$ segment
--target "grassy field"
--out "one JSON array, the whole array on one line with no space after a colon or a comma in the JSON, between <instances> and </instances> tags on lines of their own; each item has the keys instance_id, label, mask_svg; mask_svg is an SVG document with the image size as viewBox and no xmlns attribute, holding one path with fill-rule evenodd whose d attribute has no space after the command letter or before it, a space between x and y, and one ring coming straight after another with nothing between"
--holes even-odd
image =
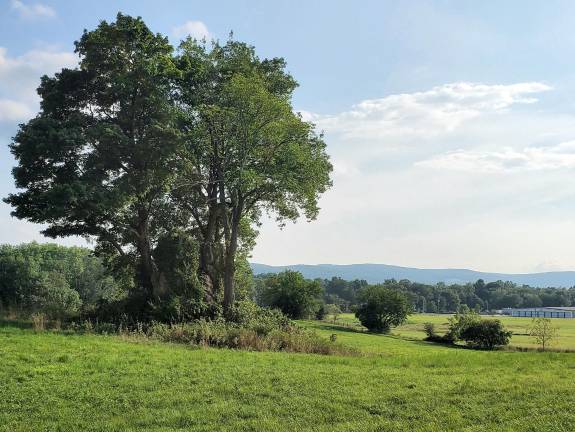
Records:
<instances>
[{"instance_id":1,"label":"grassy field","mask_svg":"<svg viewBox=\"0 0 575 432\"><path fill-rule=\"evenodd\" d=\"M176 431L184 430L207 431L446 431L537 431L573 431L575 423L575 353L483 352L439 346L417 340L422 317L414 317L392 337L360 333L351 328L316 322L305 323L324 335L336 334L339 341L356 347L370 355L359 357L346 357L204 349L158 343L130 341L113 336L69 335L47 332L41 333L11 325L0 326L0 431Z\"/></svg>"},{"instance_id":2,"label":"grassy field","mask_svg":"<svg viewBox=\"0 0 575 432\"><path fill-rule=\"evenodd\" d=\"M447 331L449 315L443 314L415 314L410 316L407 322L403 325L392 330L392 335L401 337L405 339L423 340L425 336L423 326L425 322L431 322L435 324L438 333L442 334ZM532 318L517 318L505 316L493 316L488 318L493 318L501 320L506 327L513 332L510 345L515 347L534 348L538 348L533 338L529 336L529 328L532 322ZM575 351L575 319L553 319L552 323L558 327L558 336L552 348L563 350L571 350ZM343 314L338 318L337 323L349 326L354 329L361 330L361 326L353 314Z\"/></svg>"}]
</instances>

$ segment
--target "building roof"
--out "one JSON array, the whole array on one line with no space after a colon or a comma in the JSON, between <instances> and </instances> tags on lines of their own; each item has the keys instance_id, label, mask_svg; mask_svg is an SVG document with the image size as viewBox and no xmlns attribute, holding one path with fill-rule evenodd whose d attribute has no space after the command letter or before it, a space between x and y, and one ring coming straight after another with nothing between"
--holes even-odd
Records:
<instances>
[{"instance_id":1,"label":"building roof","mask_svg":"<svg viewBox=\"0 0 575 432\"><path fill-rule=\"evenodd\" d=\"M504 310L527 311L575 311L575 307L532 307L528 308L504 308Z\"/></svg>"}]
</instances>

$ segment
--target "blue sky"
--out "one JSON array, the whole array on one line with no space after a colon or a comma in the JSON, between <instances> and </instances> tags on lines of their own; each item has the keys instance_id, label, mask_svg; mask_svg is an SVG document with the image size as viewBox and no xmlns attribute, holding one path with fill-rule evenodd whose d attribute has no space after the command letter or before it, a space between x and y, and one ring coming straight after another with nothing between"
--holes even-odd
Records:
<instances>
[{"instance_id":1,"label":"blue sky","mask_svg":"<svg viewBox=\"0 0 575 432\"><path fill-rule=\"evenodd\" d=\"M118 11L143 17L152 30L168 35L174 44L187 34L224 39L232 29L236 38L254 44L261 57L283 56L300 85L294 98L294 107L324 131L334 166L334 187L322 198L320 218L311 224L301 222L280 230L266 219L252 260L269 264L374 262L424 267L464 267L489 271L524 272L575 268L575 156L575 3L564 1L438 1L201 1L110 1L88 2L35 0L0 0L0 195L13 191L10 169L14 162L6 148L18 125L35 114L38 104L34 91L40 76L74 64L73 43L85 28L93 29L101 19L112 20ZM0 204L0 242L42 241L38 226L12 219L7 205Z\"/></svg>"}]
</instances>

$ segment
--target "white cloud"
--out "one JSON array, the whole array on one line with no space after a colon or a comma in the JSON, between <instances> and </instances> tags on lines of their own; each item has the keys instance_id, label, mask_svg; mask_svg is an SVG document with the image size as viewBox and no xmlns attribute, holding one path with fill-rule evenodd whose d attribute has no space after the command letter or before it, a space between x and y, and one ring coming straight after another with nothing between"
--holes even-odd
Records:
<instances>
[{"instance_id":1,"label":"white cloud","mask_svg":"<svg viewBox=\"0 0 575 432\"><path fill-rule=\"evenodd\" d=\"M441 169L485 173L498 173L528 171L551 170L566 168L571 169L575 168L575 141L569 141L552 146L528 147L519 149L507 148L500 150L458 150L439 155L427 160L416 162L416 166Z\"/></svg>"},{"instance_id":2,"label":"white cloud","mask_svg":"<svg viewBox=\"0 0 575 432\"><path fill-rule=\"evenodd\" d=\"M0 122L7 121L20 121L28 119L34 115L33 111L31 110L29 106L23 103L11 100L4 99L0 99Z\"/></svg>"},{"instance_id":3,"label":"white cloud","mask_svg":"<svg viewBox=\"0 0 575 432\"><path fill-rule=\"evenodd\" d=\"M478 117L483 114L502 112L516 104L531 104L538 100L531 95L550 90L551 86L538 82L527 82L508 85L492 85L462 82L458 82L435 87L427 91L404 94L391 95L384 98L365 100L353 106L351 110L334 115L323 116L307 112L302 112L303 117L315 122L318 126L332 133L338 133L347 139L364 139L375 140L391 136L395 136L434 135L453 131L464 122Z\"/></svg>"},{"instance_id":4,"label":"white cloud","mask_svg":"<svg viewBox=\"0 0 575 432\"><path fill-rule=\"evenodd\" d=\"M48 18L52 18L56 17L56 13L54 9L50 7L40 3L33 4L29 5L19 0L11 0L11 6L12 10L16 11L22 18L29 19Z\"/></svg>"},{"instance_id":5,"label":"white cloud","mask_svg":"<svg viewBox=\"0 0 575 432\"><path fill-rule=\"evenodd\" d=\"M279 264L332 262L337 263L374 262L434 268L443 267L474 268L487 271L526 272L535 270L540 263L551 261L575 262L575 250L570 246L575 240L575 222L571 219L575 208L575 116L569 111L547 110L547 105L556 95L544 99L541 95L552 87L537 81L508 85L461 83L447 84L419 92L391 95L383 98L366 100L342 112L329 115L300 111L303 118L314 122L325 131L325 137L334 166L334 187L321 198L319 219L311 224L301 222L279 231L271 220L263 225L254 254L254 261Z\"/></svg>"},{"instance_id":6,"label":"white cloud","mask_svg":"<svg viewBox=\"0 0 575 432\"><path fill-rule=\"evenodd\" d=\"M201 21L194 21L190 20L179 26L173 28L172 33L175 37L179 38L183 38L189 36L199 40L205 39L207 40L211 38L210 32L208 30L207 26Z\"/></svg>"},{"instance_id":7,"label":"white cloud","mask_svg":"<svg viewBox=\"0 0 575 432\"><path fill-rule=\"evenodd\" d=\"M5 48L0 47L0 121L17 121L24 120L32 115L37 109L39 100L36 91L42 75L46 74L50 75L65 67L74 67L78 62L77 56L73 53L54 50L49 48L42 50L31 50L20 56L11 57Z\"/></svg>"}]
</instances>

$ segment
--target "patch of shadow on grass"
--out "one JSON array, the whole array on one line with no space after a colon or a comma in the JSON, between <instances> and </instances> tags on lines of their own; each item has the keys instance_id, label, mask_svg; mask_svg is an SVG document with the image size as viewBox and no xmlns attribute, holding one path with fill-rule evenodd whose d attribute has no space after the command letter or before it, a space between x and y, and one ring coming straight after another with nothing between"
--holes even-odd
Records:
<instances>
[{"instance_id":1,"label":"patch of shadow on grass","mask_svg":"<svg viewBox=\"0 0 575 432\"><path fill-rule=\"evenodd\" d=\"M0 327L18 328L21 329L32 329L33 327L32 323L30 322L17 320L13 320L0 318Z\"/></svg>"},{"instance_id":2,"label":"patch of shadow on grass","mask_svg":"<svg viewBox=\"0 0 575 432\"><path fill-rule=\"evenodd\" d=\"M372 334L378 334L376 333L370 333L363 330L359 328L348 327L346 326L342 326L335 324L321 324L323 325L317 327L318 329L334 331L347 332L351 333Z\"/></svg>"}]
</instances>

